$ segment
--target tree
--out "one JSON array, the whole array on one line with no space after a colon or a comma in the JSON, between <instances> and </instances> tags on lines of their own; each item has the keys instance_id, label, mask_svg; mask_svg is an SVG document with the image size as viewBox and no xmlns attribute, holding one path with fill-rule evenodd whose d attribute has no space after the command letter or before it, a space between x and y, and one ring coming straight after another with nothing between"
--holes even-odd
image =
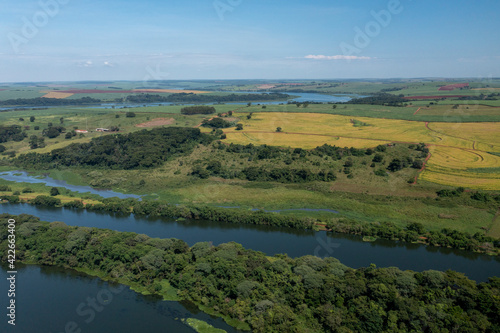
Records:
<instances>
[{"instance_id":1,"label":"tree","mask_svg":"<svg viewBox=\"0 0 500 333\"><path fill-rule=\"evenodd\" d=\"M30 149L34 149L38 148L38 137L35 135L34 135L30 136L29 144L30 148Z\"/></svg>"},{"instance_id":2,"label":"tree","mask_svg":"<svg viewBox=\"0 0 500 333\"><path fill-rule=\"evenodd\" d=\"M404 167L404 163L402 160L398 159L393 159L390 163L388 167L386 168L390 171L395 172L403 169Z\"/></svg>"},{"instance_id":3,"label":"tree","mask_svg":"<svg viewBox=\"0 0 500 333\"><path fill-rule=\"evenodd\" d=\"M377 163L378 163L382 162L383 158L383 155L379 154L375 154L375 155L372 160L372 162Z\"/></svg>"},{"instance_id":4,"label":"tree","mask_svg":"<svg viewBox=\"0 0 500 333\"><path fill-rule=\"evenodd\" d=\"M236 130L243 130L243 124L239 123L236 125Z\"/></svg>"},{"instance_id":5,"label":"tree","mask_svg":"<svg viewBox=\"0 0 500 333\"><path fill-rule=\"evenodd\" d=\"M52 196L56 196L60 194L60 193L57 187L52 187L50 191L50 195Z\"/></svg>"},{"instance_id":6,"label":"tree","mask_svg":"<svg viewBox=\"0 0 500 333\"><path fill-rule=\"evenodd\" d=\"M44 131L46 136L50 138L54 138L59 136L61 132L55 127L51 127Z\"/></svg>"},{"instance_id":7,"label":"tree","mask_svg":"<svg viewBox=\"0 0 500 333\"><path fill-rule=\"evenodd\" d=\"M338 108L337 107L337 105L335 104L331 107L334 109Z\"/></svg>"},{"instance_id":8,"label":"tree","mask_svg":"<svg viewBox=\"0 0 500 333\"><path fill-rule=\"evenodd\" d=\"M34 122L36 118L34 116L30 116L30 122Z\"/></svg>"},{"instance_id":9,"label":"tree","mask_svg":"<svg viewBox=\"0 0 500 333\"><path fill-rule=\"evenodd\" d=\"M20 117L19 120L20 121L24 121L24 118Z\"/></svg>"},{"instance_id":10,"label":"tree","mask_svg":"<svg viewBox=\"0 0 500 333\"><path fill-rule=\"evenodd\" d=\"M65 135L65 139L71 139L73 135L72 134L71 132L67 132Z\"/></svg>"},{"instance_id":11,"label":"tree","mask_svg":"<svg viewBox=\"0 0 500 333\"><path fill-rule=\"evenodd\" d=\"M62 124L64 123L64 119L62 116L59 120L61 125Z\"/></svg>"},{"instance_id":12,"label":"tree","mask_svg":"<svg viewBox=\"0 0 500 333\"><path fill-rule=\"evenodd\" d=\"M228 115L231 116L233 115L233 111L228 111Z\"/></svg>"},{"instance_id":13,"label":"tree","mask_svg":"<svg viewBox=\"0 0 500 333\"><path fill-rule=\"evenodd\" d=\"M136 114L133 112L127 112L126 115L127 119L128 118L136 117Z\"/></svg>"},{"instance_id":14,"label":"tree","mask_svg":"<svg viewBox=\"0 0 500 333\"><path fill-rule=\"evenodd\" d=\"M277 127L276 132L282 132L282 128L281 127Z\"/></svg>"}]
</instances>

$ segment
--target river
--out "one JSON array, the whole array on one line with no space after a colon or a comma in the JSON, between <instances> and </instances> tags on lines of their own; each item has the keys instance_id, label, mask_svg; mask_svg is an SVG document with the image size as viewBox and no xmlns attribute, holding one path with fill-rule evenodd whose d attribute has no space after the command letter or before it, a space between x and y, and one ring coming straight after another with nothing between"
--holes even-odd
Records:
<instances>
[{"instance_id":1,"label":"river","mask_svg":"<svg viewBox=\"0 0 500 333\"><path fill-rule=\"evenodd\" d=\"M0 172L0 178L8 181L12 181L22 183L42 183L50 187L62 187L74 192L83 193L97 194L104 198L117 197L121 199L131 198L135 198L141 201L141 197L138 195L130 194L126 194L109 190L101 189L96 189L92 187L88 186L72 185L62 180L54 179L48 176L42 176L44 177L30 175L26 172L17 170L15 171L10 171Z\"/></svg>"},{"instance_id":2,"label":"river","mask_svg":"<svg viewBox=\"0 0 500 333\"><path fill-rule=\"evenodd\" d=\"M24 213L34 215L45 221L62 221L69 225L104 228L120 231L141 233L153 237L182 239L191 246L197 242L208 241L215 245L233 241L241 244L245 247L271 255L285 253L292 257L307 255L315 255L321 257L331 256L337 258L344 264L352 268L366 267L373 263L380 267L396 266L404 270L422 271L431 269L444 271L450 269L464 273L470 278L479 282L486 281L489 276L500 276L500 258L460 250L384 240L377 240L373 242L363 242L361 237L341 234L328 234L323 231L319 232L257 225L246 225L193 220L178 222L169 219L141 217L132 215L122 216L60 208L43 208L25 204L0 204L0 213L20 214Z\"/></svg>"},{"instance_id":3,"label":"river","mask_svg":"<svg viewBox=\"0 0 500 333\"><path fill-rule=\"evenodd\" d=\"M353 98L362 97L362 96L347 94L329 95L316 93L286 92L288 95L299 96L288 100L274 101L252 102L254 104L268 105L292 102L307 102L330 103L338 103L347 102ZM134 108L146 106L179 105L179 104L186 105L191 105L191 102L181 103L136 103L132 104L116 103L104 103L96 105L79 106L75 105L59 106L42 106L45 108L70 108L75 107L82 108L105 109ZM13 107L1 107L0 111L10 111L15 109L24 108L29 109L34 108L38 108L41 106L34 106L24 107L17 106ZM227 91L227 93L243 93L260 94L263 92L251 92L231 91ZM246 105L248 102L228 102L229 105ZM207 104L214 104L212 103L204 103Z\"/></svg>"}]
</instances>

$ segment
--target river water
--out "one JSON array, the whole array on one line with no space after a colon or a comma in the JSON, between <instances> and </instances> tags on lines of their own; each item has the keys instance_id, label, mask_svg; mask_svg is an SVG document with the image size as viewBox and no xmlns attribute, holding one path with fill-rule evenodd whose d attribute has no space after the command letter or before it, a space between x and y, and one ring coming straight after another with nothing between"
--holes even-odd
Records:
<instances>
[{"instance_id":1,"label":"river water","mask_svg":"<svg viewBox=\"0 0 500 333\"><path fill-rule=\"evenodd\" d=\"M0 178L9 181L28 183L42 183L50 187L63 187L71 191L81 193L86 193L95 194L99 195L104 198L117 197L121 199L130 198L135 198L140 200L142 198L138 195L130 194L126 194L109 190L101 189L97 189L87 186L71 185L62 180L54 179L48 176L41 177L30 175L24 171L8 171L4 172L0 172Z\"/></svg>"},{"instance_id":2,"label":"river water","mask_svg":"<svg viewBox=\"0 0 500 333\"><path fill-rule=\"evenodd\" d=\"M212 317L198 310L187 302L179 302L163 301L157 297L140 295L123 285L109 283L75 271L54 267L17 265L16 284L16 326L7 323L8 285L4 282L9 276L5 267L0 268L1 291L0 304L1 313L0 333L49 333L70 332L93 333L128 332L141 332L162 333L166 332L193 333L194 331L179 319L186 318L196 318L207 322L230 333L240 332L227 325L222 319Z\"/></svg>"},{"instance_id":3,"label":"river water","mask_svg":"<svg viewBox=\"0 0 500 333\"><path fill-rule=\"evenodd\" d=\"M296 93L292 92L285 92L290 95L299 96L289 100L275 101L252 102L253 104L270 105L291 102L301 102L338 103L347 102L353 98L361 97L360 96L348 94L330 95L314 93L304 93L300 92ZM118 108L133 108L146 106L179 105L179 104L186 105L191 105L189 102L187 103L137 103L133 104L113 103L103 103L98 105L80 106L43 106L49 108L70 108L74 107L83 108L111 109ZM4 107L0 108L0 111L8 111L24 107L16 106L14 107ZM226 93L245 93L260 94L263 92L252 92L230 91ZM248 102L228 102L229 105L246 105ZM25 107L26 109L37 108L37 106L28 106L30 107Z\"/></svg>"},{"instance_id":4,"label":"river water","mask_svg":"<svg viewBox=\"0 0 500 333\"><path fill-rule=\"evenodd\" d=\"M352 268L366 267L373 263L380 267L396 266L404 270L422 271L431 269L444 271L450 269L464 273L470 278L477 281L486 281L491 276L500 276L500 258L459 250L384 240L377 240L373 242L363 242L361 237L349 235L282 228L257 225L246 225L193 220L178 222L170 219L141 217L132 215L126 216L111 215L85 211L60 208L43 208L25 204L0 204L0 213L20 214L24 213L34 215L45 221L62 221L69 225L104 228L120 231L142 233L151 237L180 239L185 241L191 246L197 242L208 241L216 245L233 241L241 244L245 247L271 255L285 253L292 257L311 255L322 257L332 256L338 259L344 264Z\"/></svg>"}]
</instances>

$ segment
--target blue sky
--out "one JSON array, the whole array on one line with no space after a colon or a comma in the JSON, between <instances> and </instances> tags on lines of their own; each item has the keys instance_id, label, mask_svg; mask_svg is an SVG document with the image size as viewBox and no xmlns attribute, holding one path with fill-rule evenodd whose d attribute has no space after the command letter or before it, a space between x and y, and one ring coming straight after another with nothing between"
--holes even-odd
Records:
<instances>
[{"instance_id":1,"label":"blue sky","mask_svg":"<svg viewBox=\"0 0 500 333\"><path fill-rule=\"evenodd\" d=\"M0 82L33 81L193 79L309 79L424 77L500 77L500 71L500 2L496 0L467 1L463 0L365 0L355 1L333 0L302 1L296 0L193 0L189 1L73 0L0 0Z\"/></svg>"}]
</instances>

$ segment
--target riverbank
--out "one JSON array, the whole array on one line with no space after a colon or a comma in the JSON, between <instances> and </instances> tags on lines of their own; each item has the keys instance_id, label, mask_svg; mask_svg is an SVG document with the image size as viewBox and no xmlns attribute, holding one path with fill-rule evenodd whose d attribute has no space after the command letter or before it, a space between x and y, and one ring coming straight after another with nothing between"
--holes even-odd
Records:
<instances>
[{"instance_id":1,"label":"riverbank","mask_svg":"<svg viewBox=\"0 0 500 333\"><path fill-rule=\"evenodd\" d=\"M353 270L332 258L321 259L309 256L292 259L283 254L270 258L259 252L246 249L235 242L214 246L207 242L194 244L191 248L181 240L151 238L145 235L90 228L70 227L61 222L47 223L28 216L15 216L19 238L17 242L19 260L81 269L114 279L124 278L145 287L148 292L157 293L162 291L162 281L166 280L178 290L178 296L217 313L245 323L255 332L265 332L265 327L273 327L277 331L303 330L329 331L333 328L323 319L325 308L341 312L341 318L353 318L336 324L350 330L371 331L365 326L362 309L373 304L385 312L393 311L399 328L419 322L422 328L430 324L453 329L455 316L448 310L461 308L461 324L471 328L477 325L477 314L481 313L481 320L496 325L495 321L497 302L487 305L471 301L479 297L489 297L498 292L494 277L490 283L477 284L459 273L453 272L426 271L419 273L391 268L377 268L373 266ZM431 316L419 317L419 310L430 311L439 304L444 305L446 316ZM377 318L382 331L392 323L386 315ZM380 283L393 292L394 301L380 293ZM481 312L474 310L474 317L464 308L464 304L481 306ZM393 302L404 302L414 310L407 311L393 306ZM0 248L4 248L7 243L5 235L7 228L2 228ZM1 221L2 226L11 216L4 216ZM438 292L453 287L454 292ZM462 297L468 297L469 301L461 304ZM31 247L32 242L38 243L36 248ZM426 297L431 292L435 297ZM353 302L359 306L353 307Z\"/></svg>"},{"instance_id":2,"label":"riverbank","mask_svg":"<svg viewBox=\"0 0 500 333\"><path fill-rule=\"evenodd\" d=\"M197 204L174 204L161 200L139 202L133 198L124 199L112 198L104 199L94 196L85 195L79 198L82 193L70 192L54 197L48 196L46 192L49 188L39 184L28 184L38 188L36 192L30 188L30 193L14 195L12 193L26 191L25 183L18 183L6 182L14 187L0 193L0 198L12 202L22 202L63 207L84 208L90 211L113 213L118 213L175 218L203 219L228 223L253 224L260 224L298 229L323 230L386 239L393 241L414 242L420 242L429 245L449 247L494 255L499 255L500 240L478 233L472 234L451 229L433 230L418 222L394 223L390 221L369 222L355 214L347 212L341 214L323 209L313 210L301 210L304 206L290 209L278 213L259 210L255 211L246 207L238 208L230 208ZM397 198L384 199L387 203L398 206ZM403 200L408 204L415 205L415 200ZM373 204L380 205L379 200ZM48 204L46 199L51 198Z\"/></svg>"}]
</instances>

